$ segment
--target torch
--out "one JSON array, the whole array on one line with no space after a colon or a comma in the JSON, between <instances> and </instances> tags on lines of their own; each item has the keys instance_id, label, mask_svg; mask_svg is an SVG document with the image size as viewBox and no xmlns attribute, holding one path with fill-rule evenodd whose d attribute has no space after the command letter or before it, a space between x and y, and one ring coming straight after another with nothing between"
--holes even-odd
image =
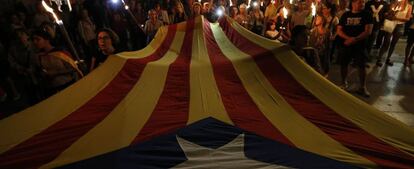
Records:
<instances>
[{"instance_id":1,"label":"torch","mask_svg":"<svg viewBox=\"0 0 414 169\"><path fill-rule=\"evenodd\" d=\"M286 20L288 17L288 11L286 7L283 7L282 11L283 9L283 16Z\"/></svg>"},{"instance_id":2,"label":"torch","mask_svg":"<svg viewBox=\"0 0 414 169\"><path fill-rule=\"evenodd\" d=\"M256 1L254 2L253 3L253 7L257 7L258 6L258 2Z\"/></svg>"},{"instance_id":3,"label":"torch","mask_svg":"<svg viewBox=\"0 0 414 169\"><path fill-rule=\"evenodd\" d=\"M284 30L286 29L285 25L287 21L288 16L288 12L289 12L287 8L285 7L282 8L283 14L283 18L284 18L281 29Z\"/></svg>"},{"instance_id":4,"label":"torch","mask_svg":"<svg viewBox=\"0 0 414 169\"><path fill-rule=\"evenodd\" d=\"M135 24L137 25L137 27L143 31L141 27L140 26L140 25L133 14L129 9L129 7L125 2L124 0L121 0L122 3L124 8L130 16ZM112 0L112 4L113 3L115 4L119 2L119 0Z\"/></svg>"},{"instance_id":5,"label":"torch","mask_svg":"<svg viewBox=\"0 0 414 169\"><path fill-rule=\"evenodd\" d=\"M55 21L59 27L61 32L62 33L65 40L73 54L74 55L77 62L83 62L80 59L76 49L73 44L70 38L64 25L62 20L60 20L54 12L53 8L49 7L44 0L42 0L42 4L45 10L51 14L52 14L53 17ZM69 3L70 5L70 2Z\"/></svg>"},{"instance_id":6,"label":"torch","mask_svg":"<svg viewBox=\"0 0 414 169\"><path fill-rule=\"evenodd\" d=\"M312 20L311 23L313 27L313 25L314 19L316 15L316 5L312 2L311 6L312 14Z\"/></svg>"}]
</instances>

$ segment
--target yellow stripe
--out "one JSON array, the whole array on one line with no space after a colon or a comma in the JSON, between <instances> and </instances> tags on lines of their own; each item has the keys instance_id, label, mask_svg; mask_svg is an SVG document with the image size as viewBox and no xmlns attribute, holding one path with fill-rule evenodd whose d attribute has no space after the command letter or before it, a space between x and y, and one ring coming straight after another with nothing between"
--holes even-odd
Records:
<instances>
[{"instance_id":1,"label":"yellow stripe","mask_svg":"<svg viewBox=\"0 0 414 169\"><path fill-rule=\"evenodd\" d=\"M414 130L401 122L391 117L369 105L348 93L345 92L315 72L309 66L303 66L304 63L301 63L297 57L277 57L281 63L292 75L297 81L316 97L334 111L340 115L381 140L399 149L406 152L412 156L414 156ZM287 55L285 54L279 53L279 55Z\"/></svg>"},{"instance_id":2,"label":"yellow stripe","mask_svg":"<svg viewBox=\"0 0 414 169\"><path fill-rule=\"evenodd\" d=\"M190 66L190 102L189 117L188 124L190 124L197 121L208 117L212 117L222 121L229 124L233 124L228 115L221 100L220 93L216 85L216 82L204 39L203 32L203 21L201 17L198 17L195 22L196 26L194 31L192 53L192 60Z\"/></svg>"},{"instance_id":3,"label":"yellow stripe","mask_svg":"<svg viewBox=\"0 0 414 169\"><path fill-rule=\"evenodd\" d=\"M333 110L342 116L366 131L385 142L413 156L414 156L414 129L391 117L344 91L312 70L309 66L305 64L290 51L284 50L284 53L277 53L277 58L280 62L290 73L297 81L316 97ZM228 20L237 31L253 42L269 50L275 49L275 45L268 41L258 40L262 38L251 34L239 26L235 24L233 20L229 19ZM274 54L277 51L273 51Z\"/></svg>"},{"instance_id":4,"label":"yellow stripe","mask_svg":"<svg viewBox=\"0 0 414 169\"><path fill-rule=\"evenodd\" d=\"M125 62L125 59L114 57L109 57L107 62L76 83L59 93L38 104L7 118L0 121L0 153L2 153L37 134L53 124L61 120L79 108L98 93L114 78L123 66Z\"/></svg>"},{"instance_id":5,"label":"yellow stripe","mask_svg":"<svg viewBox=\"0 0 414 169\"><path fill-rule=\"evenodd\" d=\"M277 128L295 145L299 148L324 156L359 165L372 167L376 165L368 160L356 154L339 143L327 135L318 128L308 121L295 111L273 87L260 70L253 59L248 55L237 48L229 41L218 25L212 25L213 32L219 46L226 57L231 60L244 86L255 103L271 123Z\"/></svg>"},{"instance_id":6,"label":"yellow stripe","mask_svg":"<svg viewBox=\"0 0 414 169\"><path fill-rule=\"evenodd\" d=\"M100 66L88 75L65 90L55 95L40 103L10 117L0 121L0 138L8 138L6 139L0 139L0 153L2 153L42 131L53 124L61 120L68 115L79 108L98 93L114 78L121 69L126 61L127 60L114 56L110 56L104 64ZM167 28L165 27L158 32L156 37L149 46L142 50L143 51L133 52L136 56L141 57L145 57L144 53L151 51L159 46L166 36ZM116 55L127 58L130 54L127 52Z\"/></svg>"},{"instance_id":7,"label":"yellow stripe","mask_svg":"<svg viewBox=\"0 0 414 169\"><path fill-rule=\"evenodd\" d=\"M157 104L159 98L163 91L170 64L176 60L178 53L172 51L179 51L183 42L185 31L185 24L179 24L178 26L180 31L176 32L175 37L169 51L159 60L148 64L145 68L139 80L130 92L109 115L105 119L77 141L51 162L41 167L42 168L53 168L92 157L119 149L125 147L129 146L149 118L154 109ZM150 51L144 55L148 55L154 52Z\"/></svg>"}]
</instances>

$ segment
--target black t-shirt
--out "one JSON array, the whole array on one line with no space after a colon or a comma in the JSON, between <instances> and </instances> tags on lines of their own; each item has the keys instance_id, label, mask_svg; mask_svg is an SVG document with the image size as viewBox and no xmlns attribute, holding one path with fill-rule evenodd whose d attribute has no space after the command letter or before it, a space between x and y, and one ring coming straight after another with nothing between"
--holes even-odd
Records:
<instances>
[{"instance_id":1,"label":"black t-shirt","mask_svg":"<svg viewBox=\"0 0 414 169\"><path fill-rule=\"evenodd\" d=\"M378 2L377 0L371 0L365 4L365 10L369 12L373 18L374 23L377 27L381 26L385 18L385 14L389 9L389 4L385 1L382 0ZM379 21L373 14L374 14L374 9L377 10L379 10L381 5L382 5L381 9L378 13L378 17Z\"/></svg>"},{"instance_id":2,"label":"black t-shirt","mask_svg":"<svg viewBox=\"0 0 414 169\"><path fill-rule=\"evenodd\" d=\"M342 25L342 31L348 36L352 37L356 37L365 31L365 26L369 24L373 24L373 19L369 12L363 11L362 11L358 13L352 13L351 11L347 11L349 12L344 13L341 18L339 24L341 27ZM365 41L363 40L355 44L356 45L365 45Z\"/></svg>"}]
</instances>

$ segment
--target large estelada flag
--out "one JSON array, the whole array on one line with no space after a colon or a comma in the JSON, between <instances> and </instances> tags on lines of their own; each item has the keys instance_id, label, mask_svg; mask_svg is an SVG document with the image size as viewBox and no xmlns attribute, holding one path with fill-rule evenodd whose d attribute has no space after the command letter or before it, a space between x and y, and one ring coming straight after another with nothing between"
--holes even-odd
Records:
<instances>
[{"instance_id":1,"label":"large estelada flag","mask_svg":"<svg viewBox=\"0 0 414 169\"><path fill-rule=\"evenodd\" d=\"M23 168L121 168L238 168L328 168L414 168L414 130L348 94L344 92L314 71L301 60L286 46L272 42L249 32L228 18L224 18L218 23L210 23L200 17L179 24L161 28L150 45L141 51L121 53L111 57L96 70L67 89L28 109L0 121L0 168L14 169Z\"/></svg>"}]
</instances>

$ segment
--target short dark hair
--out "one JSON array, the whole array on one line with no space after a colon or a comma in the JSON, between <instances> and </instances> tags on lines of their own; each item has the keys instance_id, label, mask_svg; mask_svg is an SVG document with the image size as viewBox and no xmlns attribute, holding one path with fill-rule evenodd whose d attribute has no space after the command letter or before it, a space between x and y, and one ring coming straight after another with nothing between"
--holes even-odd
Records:
<instances>
[{"instance_id":1,"label":"short dark hair","mask_svg":"<svg viewBox=\"0 0 414 169\"><path fill-rule=\"evenodd\" d=\"M349 10L353 11L352 10L352 3L358 0L349 0Z\"/></svg>"},{"instance_id":2,"label":"short dark hair","mask_svg":"<svg viewBox=\"0 0 414 169\"><path fill-rule=\"evenodd\" d=\"M335 16L337 11L337 6L335 4L328 2L327 1L324 5L326 6L326 8L330 9L330 12L332 16Z\"/></svg>"}]
</instances>

